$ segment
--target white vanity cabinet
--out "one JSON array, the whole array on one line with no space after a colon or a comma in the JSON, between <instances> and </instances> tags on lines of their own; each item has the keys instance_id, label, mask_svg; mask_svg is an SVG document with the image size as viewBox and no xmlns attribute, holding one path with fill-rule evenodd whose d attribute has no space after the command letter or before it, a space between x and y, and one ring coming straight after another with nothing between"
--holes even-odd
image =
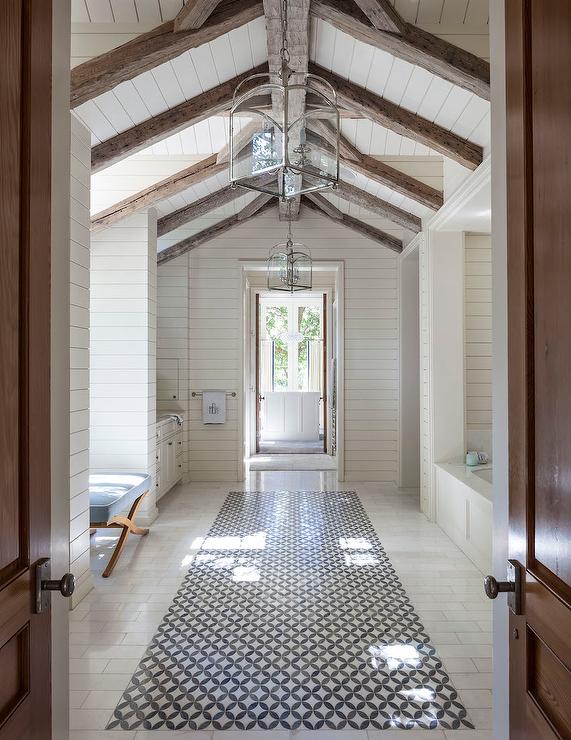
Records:
<instances>
[{"instance_id":1,"label":"white vanity cabinet","mask_svg":"<svg viewBox=\"0 0 571 740\"><path fill-rule=\"evenodd\" d=\"M183 474L183 427L172 418L167 416L158 418L156 426L156 495L157 501L164 495L177 483L181 481Z\"/></svg>"}]
</instances>

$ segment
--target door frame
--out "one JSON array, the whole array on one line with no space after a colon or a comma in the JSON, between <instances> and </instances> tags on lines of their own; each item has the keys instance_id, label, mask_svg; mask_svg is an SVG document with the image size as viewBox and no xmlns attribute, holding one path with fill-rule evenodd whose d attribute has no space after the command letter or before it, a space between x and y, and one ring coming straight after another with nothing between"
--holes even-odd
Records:
<instances>
[{"instance_id":1,"label":"door frame","mask_svg":"<svg viewBox=\"0 0 571 740\"><path fill-rule=\"evenodd\" d=\"M51 542L52 573L61 574L69 571L69 498L70 342L70 300L70 114L69 101L70 89L71 6L69 2L54 2L52 20L52 157L51 280L51 514L52 519ZM69 733L69 600L61 598L52 598L51 648L52 660L52 738L66 738Z\"/></svg>"},{"instance_id":2,"label":"door frame","mask_svg":"<svg viewBox=\"0 0 571 740\"><path fill-rule=\"evenodd\" d=\"M329 328L327 321L328 314L333 304L330 288L306 292L317 293L320 297L313 297L308 304L321 309L322 364L322 394L320 399L323 403L323 428L324 432L323 447L324 454L330 454L327 437L328 431L328 410L327 406L330 369L329 365L330 359L329 354L330 343L328 334ZM257 455L260 451L260 423L261 419L260 360L260 323L262 319L262 306L261 295L269 291L257 287L254 291L253 299L254 332L251 336L255 346L253 352L255 359L255 396L256 400L255 419L255 448ZM292 310L295 314L295 307L290 304L286 296L282 295L277 296L276 305L282 304L288 306L288 322L291 329ZM297 375L291 373L297 363L298 356L296 351L293 355L288 350L288 380Z\"/></svg>"},{"instance_id":3,"label":"door frame","mask_svg":"<svg viewBox=\"0 0 571 740\"><path fill-rule=\"evenodd\" d=\"M255 294L268 291L258 284L254 285L249 281L248 272L265 272L265 261L250 259L239 260L241 271L241 287L242 293L240 325L243 329L243 340L241 344L241 392L238 401L238 414L242 421L240 425L239 460L243 461L249 457L256 448L256 439L254 419L256 386L255 377ZM339 481L343 481L345 472L344 451L344 272L345 264L343 260L313 260L315 272L324 271L333 272L335 276L335 293L338 317L336 328L335 342L333 342L333 302L331 289L316 287L314 292L324 292L328 295L327 306L327 343L329 356L331 359L333 346L337 346L336 428L336 448L337 476ZM245 465L242 461L237 480L245 480ZM331 368L328 368L328 391L332 388ZM330 452L331 436L329 432L327 443Z\"/></svg>"}]
</instances>

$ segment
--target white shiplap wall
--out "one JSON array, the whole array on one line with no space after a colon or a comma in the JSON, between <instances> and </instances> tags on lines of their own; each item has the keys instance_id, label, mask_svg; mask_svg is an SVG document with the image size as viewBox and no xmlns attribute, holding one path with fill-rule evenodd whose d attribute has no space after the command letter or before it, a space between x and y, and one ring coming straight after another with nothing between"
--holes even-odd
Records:
<instances>
[{"instance_id":1,"label":"white shiplap wall","mask_svg":"<svg viewBox=\"0 0 571 740\"><path fill-rule=\"evenodd\" d=\"M421 431L420 435L421 453L420 457L421 471L421 509L427 516L431 517L432 460L431 437L430 379L430 313L429 280L428 249L425 236L421 235L419 244L420 334L420 397Z\"/></svg>"},{"instance_id":2,"label":"white shiplap wall","mask_svg":"<svg viewBox=\"0 0 571 740\"><path fill-rule=\"evenodd\" d=\"M190 256L186 254L160 267L157 277L157 412L180 412L187 420L189 415L189 351L188 314L189 282L188 276ZM183 424L183 477L188 478L188 424Z\"/></svg>"},{"instance_id":3,"label":"white shiplap wall","mask_svg":"<svg viewBox=\"0 0 571 740\"><path fill-rule=\"evenodd\" d=\"M90 182L91 152L89 131L72 113L71 117L70 168L70 571L76 576L76 587L72 600L72 607L76 606L93 586L90 564L89 504L89 322L90 248Z\"/></svg>"},{"instance_id":4,"label":"white shiplap wall","mask_svg":"<svg viewBox=\"0 0 571 740\"><path fill-rule=\"evenodd\" d=\"M491 235L465 234L465 414L466 440L468 449L477 449L491 454L492 414L492 262Z\"/></svg>"},{"instance_id":5,"label":"white shiplap wall","mask_svg":"<svg viewBox=\"0 0 571 740\"><path fill-rule=\"evenodd\" d=\"M91 370L90 397L90 465L92 472L144 472L155 475L156 423L156 212L135 214L112 227L93 233L91 255L91 293L90 308L91 330L90 362ZM154 483L140 510L142 521L151 521L156 515Z\"/></svg>"},{"instance_id":6,"label":"white shiplap wall","mask_svg":"<svg viewBox=\"0 0 571 740\"><path fill-rule=\"evenodd\" d=\"M300 220L295 225L295 236L309 245L316 260L345 260L345 474L347 480L395 481L398 474L398 287L396 254L314 213L303 210ZM270 247L283 232L284 224L279 224L275 213L268 212L190 252L189 287L189 369L190 389L218 388L240 392L242 328L240 321L242 301L240 259L264 259ZM204 427L200 420L200 400L191 400L189 432L190 475L193 480L238 480L242 469L238 401L229 399L227 424L222 427ZM159 241L164 248L192 232L180 229ZM206 219L201 219L202 223L192 229L204 228ZM159 268L160 279L168 264Z\"/></svg>"}]
</instances>

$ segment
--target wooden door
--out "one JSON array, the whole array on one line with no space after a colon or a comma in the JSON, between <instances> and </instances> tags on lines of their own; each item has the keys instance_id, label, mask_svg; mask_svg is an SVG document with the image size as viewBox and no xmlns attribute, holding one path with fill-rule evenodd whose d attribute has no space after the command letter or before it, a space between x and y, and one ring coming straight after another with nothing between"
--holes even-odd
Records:
<instances>
[{"instance_id":1,"label":"wooden door","mask_svg":"<svg viewBox=\"0 0 571 740\"><path fill-rule=\"evenodd\" d=\"M509 431L510 486L509 543L510 556L522 566L523 579L521 615L510 613L510 737L520 739L571 738L571 151L571 87L568 79L571 68L571 4L565 0L506 0L506 46L508 190Z\"/></svg>"},{"instance_id":2,"label":"wooden door","mask_svg":"<svg viewBox=\"0 0 571 740\"><path fill-rule=\"evenodd\" d=\"M50 288L51 28L51 0L1 0L0 5L0 417L0 739L51 737L50 684L50 611L34 614L34 563L50 554Z\"/></svg>"}]
</instances>

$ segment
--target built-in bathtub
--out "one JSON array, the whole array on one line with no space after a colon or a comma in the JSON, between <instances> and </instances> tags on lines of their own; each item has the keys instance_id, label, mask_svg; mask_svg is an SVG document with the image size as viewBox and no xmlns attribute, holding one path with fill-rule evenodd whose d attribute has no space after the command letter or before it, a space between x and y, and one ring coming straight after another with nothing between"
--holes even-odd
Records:
<instances>
[{"instance_id":1,"label":"built-in bathtub","mask_svg":"<svg viewBox=\"0 0 571 740\"><path fill-rule=\"evenodd\" d=\"M443 530L465 553L484 574L491 572L492 552L492 489L493 471L491 465L479 466L472 468L462 464L443 463L435 465L436 507L436 521Z\"/></svg>"}]
</instances>

